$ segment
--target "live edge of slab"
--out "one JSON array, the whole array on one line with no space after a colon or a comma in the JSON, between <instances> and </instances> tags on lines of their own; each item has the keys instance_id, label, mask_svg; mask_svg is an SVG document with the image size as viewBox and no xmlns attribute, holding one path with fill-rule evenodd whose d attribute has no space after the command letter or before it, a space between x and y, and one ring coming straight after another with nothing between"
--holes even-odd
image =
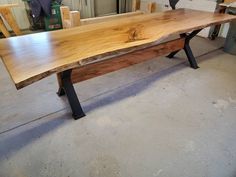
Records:
<instances>
[{"instance_id":1,"label":"live edge of slab","mask_svg":"<svg viewBox=\"0 0 236 177\"><path fill-rule=\"evenodd\" d=\"M179 34L184 33L214 25L228 22L236 19L236 16L232 16L227 14L220 14L184 9L175 10L158 13L141 15L136 17L128 17L124 19L117 19L117 20L82 26L70 29L35 34L10 38L0 40L0 55L17 89L20 89L50 75L56 73L88 64L89 63L94 62L104 57L121 55L127 53L160 43L162 40L173 34Z\"/></svg>"}]
</instances>

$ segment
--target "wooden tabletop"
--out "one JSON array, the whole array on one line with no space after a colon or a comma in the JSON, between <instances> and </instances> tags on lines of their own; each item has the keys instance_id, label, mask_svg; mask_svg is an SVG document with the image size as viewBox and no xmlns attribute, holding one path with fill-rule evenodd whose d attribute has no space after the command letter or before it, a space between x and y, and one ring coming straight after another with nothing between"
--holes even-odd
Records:
<instances>
[{"instance_id":1,"label":"wooden tabletop","mask_svg":"<svg viewBox=\"0 0 236 177\"><path fill-rule=\"evenodd\" d=\"M158 43L172 34L178 34L183 33L217 24L228 22L236 18L236 16L232 16L225 14L217 14L199 11L183 9L177 9L179 10L168 11L160 13L148 14L135 17L130 17L123 19L82 26L70 29L40 33L29 35L9 38L0 40L0 55L13 81L18 89L22 88L30 84L55 73L60 72L79 66L106 56L121 54L133 50Z\"/></svg>"}]
</instances>

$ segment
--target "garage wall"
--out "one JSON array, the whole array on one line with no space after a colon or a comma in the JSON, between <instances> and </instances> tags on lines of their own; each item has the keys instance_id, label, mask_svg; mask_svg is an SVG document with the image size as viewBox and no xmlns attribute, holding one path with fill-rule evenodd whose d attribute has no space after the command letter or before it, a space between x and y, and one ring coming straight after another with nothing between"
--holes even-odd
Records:
<instances>
[{"instance_id":1,"label":"garage wall","mask_svg":"<svg viewBox=\"0 0 236 177\"><path fill-rule=\"evenodd\" d=\"M94 0L95 4L95 16L102 16L106 15L115 14L117 13L117 1L115 0ZM121 13L130 12L132 9L132 0L119 0L119 13Z\"/></svg>"},{"instance_id":2,"label":"garage wall","mask_svg":"<svg viewBox=\"0 0 236 177\"><path fill-rule=\"evenodd\" d=\"M211 12L215 12L216 7L217 5L216 1L212 0L182 0L183 1L179 0L181 1L177 4L177 8L187 8L197 10L199 10ZM210 27L204 29L198 34L203 37L208 37L210 32Z\"/></svg>"},{"instance_id":3,"label":"garage wall","mask_svg":"<svg viewBox=\"0 0 236 177\"><path fill-rule=\"evenodd\" d=\"M112 14L116 14L117 12L117 4L116 0L94 0L95 8L95 16L100 16Z\"/></svg>"}]
</instances>

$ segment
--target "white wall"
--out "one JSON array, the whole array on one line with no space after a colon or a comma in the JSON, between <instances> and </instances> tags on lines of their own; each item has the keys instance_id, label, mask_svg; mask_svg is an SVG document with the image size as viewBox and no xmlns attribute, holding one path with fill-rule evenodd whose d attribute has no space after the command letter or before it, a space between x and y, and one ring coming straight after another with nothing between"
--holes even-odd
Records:
<instances>
[{"instance_id":1,"label":"white wall","mask_svg":"<svg viewBox=\"0 0 236 177\"><path fill-rule=\"evenodd\" d=\"M229 23L227 23L223 25L222 24L220 32L220 36L226 38L227 34L228 34L229 28L230 27Z\"/></svg>"},{"instance_id":2,"label":"white wall","mask_svg":"<svg viewBox=\"0 0 236 177\"><path fill-rule=\"evenodd\" d=\"M101 16L111 14L115 14L117 13L117 9L116 0L94 0L95 8L95 16Z\"/></svg>"}]
</instances>

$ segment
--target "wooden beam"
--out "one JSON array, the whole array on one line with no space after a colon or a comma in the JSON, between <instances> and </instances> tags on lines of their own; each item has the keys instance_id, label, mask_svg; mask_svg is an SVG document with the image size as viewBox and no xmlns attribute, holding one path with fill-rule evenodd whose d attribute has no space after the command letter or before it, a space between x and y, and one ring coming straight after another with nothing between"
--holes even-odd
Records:
<instances>
[{"instance_id":1,"label":"wooden beam","mask_svg":"<svg viewBox=\"0 0 236 177\"><path fill-rule=\"evenodd\" d=\"M70 11L71 26L71 27L75 27L80 26L81 23L80 22L81 18L80 20L80 12L78 11Z\"/></svg>"},{"instance_id":2,"label":"wooden beam","mask_svg":"<svg viewBox=\"0 0 236 177\"><path fill-rule=\"evenodd\" d=\"M22 34L14 18L10 8L2 8L1 10L1 14L2 16L6 21L12 29L13 31L16 35L20 35Z\"/></svg>"},{"instance_id":3,"label":"wooden beam","mask_svg":"<svg viewBox=\"0 0 236 177\"><path fill-rule=\"evenodd\" d=\"M10 35L10 34L7 29L3 21L1 15L0 18L0 30L6 38L11 36Z\"/></svg>"},{"instance_id":4,"label":"wooden beam","mask_svg":"<svg viewBox=\"0 0 236 177\"><path fill-rule=\"evenodd\" d=\"M129 17L141 15L145 14L141 11L132 12L120 14L114 15L105 16L92 18L82 19L80 19L80 12L76 11L70 11L68 7L66 6L62 6L61 9L61 14L62 18L63 28L66 29L82 25L86 25L91 24L108 21Z\"/></svg>"},{"instance_id":5,"label":"wooden beam","mask_svg":"<svg viewBox=\"0 0 236 177\"><path fill-rule=\"evenodd\" d=\"M156 3L154 2L149 2L147 6L147 13L154 13L156 10Z\"/></svg>"},{"instance_id":6,"label":"wooden beam","mask_svg":"<svg viewBox=\"0 0 236 177\"><path fill-rule=\"evenodd\" d=\"M61 13L61 17L63 26L64 29L69 28L71 28L71 21L70 10L68 6L61 6L60 9Z\"/></svg>"},{"instance_id":7,"label":"wooden beam","mask_svg":"<svg viewBox=\"0 0 236 177\"><path fill-rule=\"evenodd\" d=\"M140 10L141 0L132 0L132 11L134 12L138 10Z\"/></svg>"},{"instance_id":8,"label":"wooden beam","mask_svg":"<svg viewBox=\"0 0 236 177\"><path fill-rule=\"evenodd\" d=\"M75 83L90 79L108 73L127 67L136 64L161 56L167 54L171 53L172 51L176 51L184 48L184 42L185 42L183 38L181 38L155 46L144 49L113 58L94 63L74 69L73 68L72 75L72 82Z\"/></svg>"},{"instance_id":9,"label":"wooden beam","mask_svg":"<svg viewBox=\"0 0 236 177\"><path fill-rule=\"evenodd\" d=\"M114 15L105 16L92 18L82 19L80 19L80 12L76 11L70 11L69 7L67 6L62 6L61 8L60 6L61 12L61 16L64 30L65 29L66 29L82 25L92 24L102 22L128 17L136 16L144 14L143 12L139 11L126 13Z\"/></svg>"},{"instance_id":10,"label":"wooden beam","mask_svg":"<svg viewBox=\"0 0 236 177\"><path fill-rule=\"evenodd\" d=\"M100 17L90 18L85 19L81 19L81 25L84 25L97 23L102 22L109 21L113 20L118 19L129 17L136 16L144 14L144 13L140 11L135 11L137 12L122 13L124 14L113 15Z\"/></svg>"}]
</instances>

